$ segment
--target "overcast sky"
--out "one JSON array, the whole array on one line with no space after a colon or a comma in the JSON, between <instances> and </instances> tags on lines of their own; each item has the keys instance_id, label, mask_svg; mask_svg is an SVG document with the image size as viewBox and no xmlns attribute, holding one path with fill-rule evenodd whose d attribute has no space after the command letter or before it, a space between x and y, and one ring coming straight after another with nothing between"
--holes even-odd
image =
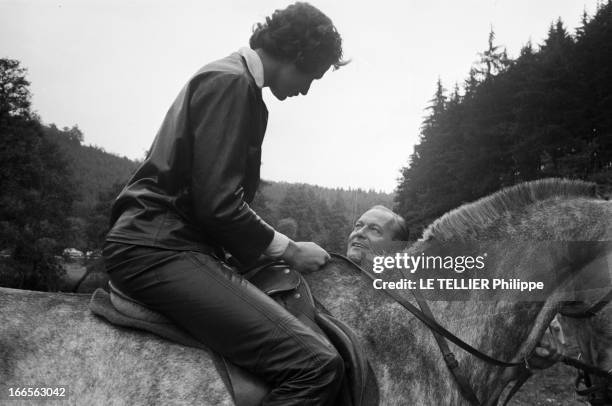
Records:
<instances>
[{"instance_id":1,"label":"overcast sky","mask_svg":"<svg viewBox=\"0 0 612 406\"><path fill-rule=\"evenodd\" d=\"M366 1L319 0L310 2L331 17L343 38L345 56L353 61L339 70L329 72L312 86L308 95L278 102L266 88L264 95L270 115L263 151L261 178L278 181L302 182L332 187L376 189L390 192L395 188L400 168L406 165L419 135L419 129L439 76L448 89L465 79L470 68L486 46L490 27L494 28L497 43L507 47L510 57L516 57L522 45L531 39L534 44L541 44L552 21L560 17L573 34L584 9L592 16L597 0L476 0L434 1L430 0ZM45 0L0 0L0 56L19 60L28 70L34 108L45 123L54 123L60 127L78 125L84 134L86 144L95 144L111 152L133 158L142 158L152 141L167 109L188 78L204 64L223 57L247 44L255 22L260 22L277 8L283 8L292 2L271 0L182 1L90 0L59 1Z\"/></svg>"}]
</instances>

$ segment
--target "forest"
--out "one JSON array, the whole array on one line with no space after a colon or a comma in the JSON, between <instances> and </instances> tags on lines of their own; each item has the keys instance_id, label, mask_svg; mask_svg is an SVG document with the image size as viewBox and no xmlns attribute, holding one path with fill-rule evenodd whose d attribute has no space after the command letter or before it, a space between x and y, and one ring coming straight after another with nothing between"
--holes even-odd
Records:
<instances>
[{"instance_id":1,"label":"forest","mask_svg":"<svg viewBox=\"0 0 612 406\"><path fill-rule=\"evenodd\" d=\"M347 236L359 215L373 205L382 204L394 209L406 219L415 239L423 227L450 209L516 183L545 177L562 177L590 180L601 186L602 195L610 195L612 181L612 2L601 5L593 16L584 15L580 26L571 34L560 20L552 23L542 45L526 43L517 58L511 59L504 48L496 44L493 30L489 33L488 44L462 84L454 84L449 91L439 79L420 130L420 138L403 169L394 195L358 189L326 188L312 185L262 181L252 207L268 223L294 239L315 241L331 252L345 252ZM75 248L84 252L99 252L107 229L111 204L140 162L109 153L98 147L84 144L85 136L77 126L60 128L42 123L32 107L26 67L16 60L3 57L0 61L0 277L0 286L39 290L58 290L63 272L61 255L65 248Z\"/></svg>"},{"instance_id":2,"label":"forest","mask_svg":"<svg viewBox=\"0 0 612 406\"><path fill-rule=\"evenodd\" d=\"M420 139L402 172L395 196L395 210L406 218L411 229L417 232L448 210L487 195L504 187L539 178L560 177L592 181L601 186L602 195L609 195L612 182L612 4L607 2L591 17L584 13L579 27L571 34L560 19L550 25L547 37L539 47L527 41L516 60L509 58L505 49L495 43L494 31L489 34L488 48L479 55L479 62L473 66L463 84L454 84L449 92L439 79L420 132Z\"/></svg>"}]
</instances>

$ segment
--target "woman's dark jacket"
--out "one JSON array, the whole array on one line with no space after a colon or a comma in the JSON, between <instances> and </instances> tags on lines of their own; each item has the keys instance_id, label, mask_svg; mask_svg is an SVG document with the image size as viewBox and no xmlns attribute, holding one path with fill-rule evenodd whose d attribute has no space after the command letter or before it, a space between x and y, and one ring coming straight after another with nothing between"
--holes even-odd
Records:
<instances>
[{"instance_id":1,"label":"woman's dark jacket","mask_svg":"<svg viewBox=\"0 0 612 406\"><path fill-rule=\"evenodd\" d=\"M146 158L116 200L112 208L111 229L107 236L109 241L175 250L192 250L209 253L221 246L243 263L250 263L262 254L273 238L274 230L255 214L247 203L252 201L258 185L262 144L267 122L268 113L261 94L242 57L237 53L205 66L195 74L181 91L169 110Z\"/></svg>"}]
</instances>

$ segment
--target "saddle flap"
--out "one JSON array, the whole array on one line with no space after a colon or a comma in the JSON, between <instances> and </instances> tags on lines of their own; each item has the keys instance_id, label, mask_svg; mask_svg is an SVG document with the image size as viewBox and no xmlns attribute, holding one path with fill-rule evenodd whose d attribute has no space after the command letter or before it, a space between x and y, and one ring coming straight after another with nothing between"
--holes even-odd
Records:
<instances>
[{"instance_id":1,"label":"saddle flap","mask_svg":"<svg viewBox=\"0 0 612 406\"><path fill-rule=\"evenodd\" d=\"M112 324L116 325L150 332L156 335L181 344L187 346L204 349L208 349L186 332L173 324L153 322L133 317L117 310L111 300L111 295L99 287L92 295L89 304L89 309L95 314L107 320Z\"/></svg>"},{"instance_id":2,"label":"saddle flap","mask_svg":"<svg viewBox=\"0 0 612 406\"><path fill-rule=\"evenodd\" d=\"M109 281L110 296L110 300L115 309L119 312L129 317L150 323L171 324L173 323L171 321L161 314L150 309L143 304L125 294Z\"/></svg>"},{"instance_id":3,"label":"saddle flap","mask_svg":"<svg viewBox=\"0 0 612 406\"><path fill-rule=\"evenodd\" d=\"M379 392L377 382L364 350L357 337L349 326L341 321L326 313L320 312L316 312L316 319L317 323L327 336L344 360L346 367L346 375L349 385L352 403L352 406L379 405Z\"/></svg>"},{"instance_id":4,"label":"saddle flap","mask_svg":"<svg viewBox=\"0 0 612 406\"><path fill-rule=\"evenodd\" d=\"M258 268L245 275L246 279L266 294L271 295L278 293L290 291L297 289L300 284L300 274L291 269L284 263L281 263L265 267Z\"/></svg>"}]
</instances>

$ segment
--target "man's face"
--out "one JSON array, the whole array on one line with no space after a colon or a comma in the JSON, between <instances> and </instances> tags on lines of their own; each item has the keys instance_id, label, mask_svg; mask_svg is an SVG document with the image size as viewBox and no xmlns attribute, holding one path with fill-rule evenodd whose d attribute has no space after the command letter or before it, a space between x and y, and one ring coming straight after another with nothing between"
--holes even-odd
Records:
<instances>
[{"instance_id":1,"label":"man's face","mask_svg":"<svg viewBox=\"0 0 612 406\"><path fill-rule=\"evenodd\" d=\"M278 100L284 100L288 97L296 96L300 94L305 95L307 94L314 79L315 80L321 79L325 73L329 68L329 66L312 73L305 73L299 70L293 62L282 63L274 84L270 86L271 91Z\"/></svg>"},{"instance_id":2,"label":"man's face","mask_svg":"<svg viewBox=\"0 0 612 406\"><path fill-rule=\"evenodd\" d=\"M382 253L385 247L389 245L393 239L394 233L393 223L394 215L387 211L375 208L369 210L362 215L355 224L354 228L348 238L347 257L353 261L359 264L365 261L372 261L373 257Z\"/></svg>"}]
</instances>

